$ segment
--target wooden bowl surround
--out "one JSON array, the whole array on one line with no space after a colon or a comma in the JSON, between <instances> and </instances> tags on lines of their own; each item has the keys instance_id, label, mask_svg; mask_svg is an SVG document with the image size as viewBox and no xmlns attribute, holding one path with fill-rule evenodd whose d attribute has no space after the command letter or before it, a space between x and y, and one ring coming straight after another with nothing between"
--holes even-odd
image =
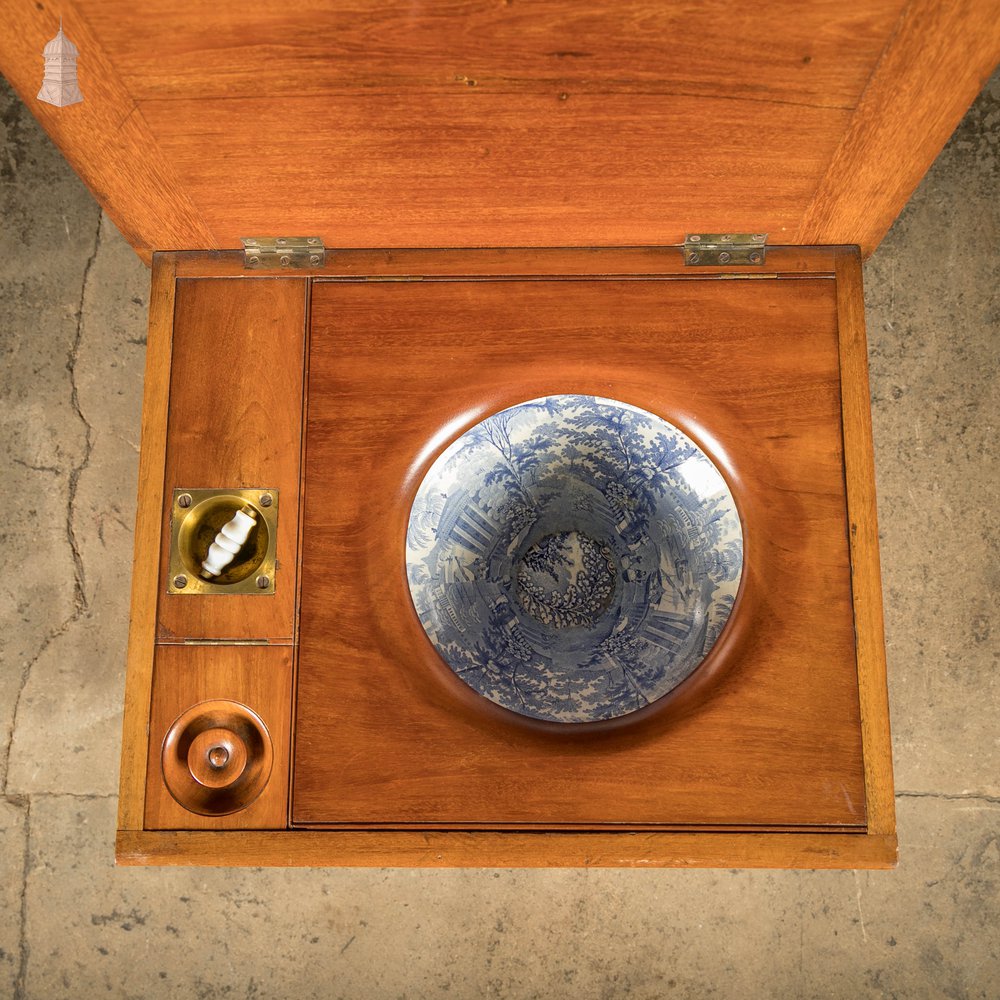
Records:
<instances>
[{"instance_id":1,"label":"wooden bowl surround","mask_svg":"<svg viewBox=\"0 0 1000 1000\"><path fill-rule=\"evenodd\" d=\"M598 281L539 280L400 282L321 282L313 286L306 448L301 598L292 820L303 825L545 828L549 826L862 827L866 818L843 461L836 283L823 276L770 281L626 280L608 277ZM409 508L427 467L455 437L488 415L527 399L560 392L602 395L636 405L676 425L714 458L736 496L745 530L745 579L739 611L709 661L669 695L617 721L568 726L520 717L480 698L440 660L417 620L404 579L403 556Z\"/></svg>"}]
</instances>

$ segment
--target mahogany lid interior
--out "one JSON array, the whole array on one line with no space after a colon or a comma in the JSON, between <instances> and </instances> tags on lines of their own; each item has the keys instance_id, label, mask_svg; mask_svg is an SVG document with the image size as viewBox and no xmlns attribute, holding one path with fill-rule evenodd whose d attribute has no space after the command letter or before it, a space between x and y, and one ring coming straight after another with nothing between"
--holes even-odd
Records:
<instances>
[{"instance_id":1,"label":"mahogany lid interior","mask_svg":"<svg viewBox=\"0 0 1000 1000\"><path fill-rule=\"evenodd\" d=\"M0 0L5 32L0 68L137 251L239 248L241 236L319 234L330 247L663 245L682 242L685 232L768 232L772 244L858 244L872 251L1000 58L996 0L945 6L928 0L874 0L861 6L829 0L742 6L714 0L693 3L481 0L455 5L359 0L331 6L316 0L246 5L99 0L59 6ZM57 32L59 15L79 51L80 104L60 109L38 101L44 44Z\"/></svg>"}]
</instances>

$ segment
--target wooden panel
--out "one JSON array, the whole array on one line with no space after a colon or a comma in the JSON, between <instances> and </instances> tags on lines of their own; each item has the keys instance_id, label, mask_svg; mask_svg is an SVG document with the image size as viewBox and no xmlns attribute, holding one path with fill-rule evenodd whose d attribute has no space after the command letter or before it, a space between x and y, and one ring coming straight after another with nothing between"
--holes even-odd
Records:
<instances>
[{"instance_id":1,"label":"wooden panel","mask_svg":"<svg viewBox=\"0 0 1000 1000\"><path fill-rule=\"evenodd\" d=\"M663 244L681 242L686 231L766 231L776 243L795 232L847 124L850 112L773 103L754 104L719 98L579 94L561 102L556 95L494 94L477 90L452 96L363 95L318 106L313 98L147 101L140 106L221 246L238 246L241 235L314 232L335 247ZM252 146L256 163L281 163L281 169L246 170L233 182L233 167Z\"/></svg>"},{"instance_id":2,"label":"wooden panel","mask_svg":"<svg viewBox=\"0 0 1000 1000\"><path fill-rule=\"evenodd\" d=\"M314 289L308 421L302 607L293 817L297 822L412 823L864 824L865 806L841 433L836 286L831 280L661 281L317 283ZM583 392L618 397L664 416L710 448L733 484L747 529L747 576L738 614L704 666L676 693L635 716L585 731L536 725L480 699L444 667L423 634L408 597L402 559L406 514L422 473L449 438L496 409L549 392Z\"/></svg>"},{"instance_id":3,"label":"wooden panel","mask_svg":"<svg viewBox=\"0 0 1000 1000\"><path fill-rule=\"evenodd\" d=\"M741 8L721 0L603 4L549 0L529 5L468 0L428 6L355 0L332 10L320 0L294 5L265 2L246 7L198 2L179 10L164 0L136 7L117 0L61 5L66 31L79 47L83 104L61 110L37 101L42 47L56 29L56 14L43 5L0 0L7 37L0 51L0 67L137 250L236 247L241 236L301 232L321 234L331 246L655 244L677 242L686 230L765 230L780 241L876 244L1000 56L997 1L877 0L857 6L829 0Z\"/></svg>"},{"instance_id":4,"label":"wooden panel","mask_svg":"<svg viewBox=\"0 0 1000 1000\"><path fill-rule=\"evenodd\" d=\"M807 211L795 242L860 244L865 257L874 250L1000 60L1000 2L996 0L911 0L871 79L849 127Z\"/></svg>"},{"instance_id":5,"label":"wooden panel","mask_svg":"<svg viewBox=\"0 0 1000 1000\"><path fill-rule=\"evenodd\" d=\"M165 471L158 635L161 641L182 641L187 638L292 640L294 625L304 351L307 280L285 276L280 278L178 280ZM170 508L174 488L268 488L279 492L277 566L274 595L167 595L166 590L170 537Z\"/></svg>"},{"instance_id":6,"label":"wooden panel","mask_svg":"<svg viewBox=\"0 0 1000 1000\"><path fill-rule=\"evenodd\" d=\"M153 262L146 355L130 617L125 691L118 823L120 829L139 829L142 825L147 756L148 726L153 670L157 598L160 589L159 562L163 498L163 471L165 455L175 290L175 260L158 256Z\"/></svg>"},{"instance_id":7,"label":"wooden panel","mask_svg":"<svg viewBox=\"0 0 1000 1000\"><path fill-rule=\"evenodd\" d=\"M156 650L152 704L149 720L149 755L144 826L148 829L284 829L287 825L290 711L292 687L292 650L288 647L238 646L183 646L159 645ZM225 816L202 816L181 807L170 794L164 783L161 767L161 749L165 735L175 719L197 703L218 699L237 702L250 708L266 725L273 748L273 763L269 780L257 799L241 811Z\"/></svg>"},{"instance_id":8,"label":"wooden panel","mask_svg":"<svg viewBox=\"0 0 1000 1000\"><path fill-rule=\"evenodd\" d=\"M837 268L838 304L843 382L842 390L846 475L850 524L853 590L857 637L858 668L866 781L867 823L870 833L885 834L895 833L894 789L879 553L871 408L869 390L861 265L858 253L840 255Z\"/></svg>"},{"instance_id":9,"label":"wooden panel","mask_svg":"<svg viewBox=\"0 0 1000 1000\"><path fill-rule=\"evenodd\" d=\"M663 3L652 0L623 0L615 5L538 0L526 5L475 0L421 5L354 0L333 6L321 0L287 4L266 1L244 10L203 1L186 4L183 18L168 0L143 3L140 32L128 6L119 0L87 3L87 18L108 48L137 99L201 95L211 99L261 93L278 98L304 93L322 100L353 93L456 94L471 88L506 94L527 91L716 96L723 92L747 101L774 101L814 106L853 107L902 7L902 0L870 0L862 5L816 0L806 5L790 0L776 0L764 9L710 0Z\"/></svg>"},{"instance_id":10,"label":"wooden panel","mask_svg":"<svg viewBox=\"0 0 1000 1000\"><path fill-rule=\"evenodd\" d=\"M122 865L251 865L292 866L557 868L562 867L627 867L634 868L689 867L834 869L843 868L893 868L896 863L896 835L820 834L716 834L652 833L635 834L565 833L529 834L481 832L332 831L254 832L125 832L118 833L115 859Z\"/></svg>"}]
</instances>

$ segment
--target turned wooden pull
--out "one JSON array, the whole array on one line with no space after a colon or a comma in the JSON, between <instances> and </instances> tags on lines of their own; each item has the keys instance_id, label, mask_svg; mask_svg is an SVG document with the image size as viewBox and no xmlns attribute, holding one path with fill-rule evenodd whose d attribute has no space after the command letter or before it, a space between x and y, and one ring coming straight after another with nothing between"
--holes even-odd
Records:
<instances>
[{"instance_id":1,"label":"turned wooden pull","mask_svg":"<svg viewBox=\"0 0 1000 1000\"><path fill-rule=\"evenodd\" d=\"M163 742L161 760L164 781L171 795L184 808L197 814L220 816L239 811L250 805L261 793L269 780L273 759L272 741L263 721L247 706L231 701L219 700L199 703L186 711L173 722Z\"/></svg>"}]
</instances>

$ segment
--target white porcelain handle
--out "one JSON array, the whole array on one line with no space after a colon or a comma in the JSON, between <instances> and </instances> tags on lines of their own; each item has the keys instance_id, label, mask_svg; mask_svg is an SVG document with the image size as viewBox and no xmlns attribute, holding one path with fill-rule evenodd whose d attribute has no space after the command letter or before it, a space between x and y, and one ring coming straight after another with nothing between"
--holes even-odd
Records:
<instances>
[{"instance_id":1,"label":"white porcelain handle","mask_svg":"<svg viewBox=\"0 0 1000 1000\"><path fill-rule=\"evenodd\" d=\"M232 561L245 544L256 521L255 512L249 507L245 507L235 514L233 518L222 527L209 549L206 557L202 564L201 575L207 578L218 577Z\"/></svg>"}]
</instances>

